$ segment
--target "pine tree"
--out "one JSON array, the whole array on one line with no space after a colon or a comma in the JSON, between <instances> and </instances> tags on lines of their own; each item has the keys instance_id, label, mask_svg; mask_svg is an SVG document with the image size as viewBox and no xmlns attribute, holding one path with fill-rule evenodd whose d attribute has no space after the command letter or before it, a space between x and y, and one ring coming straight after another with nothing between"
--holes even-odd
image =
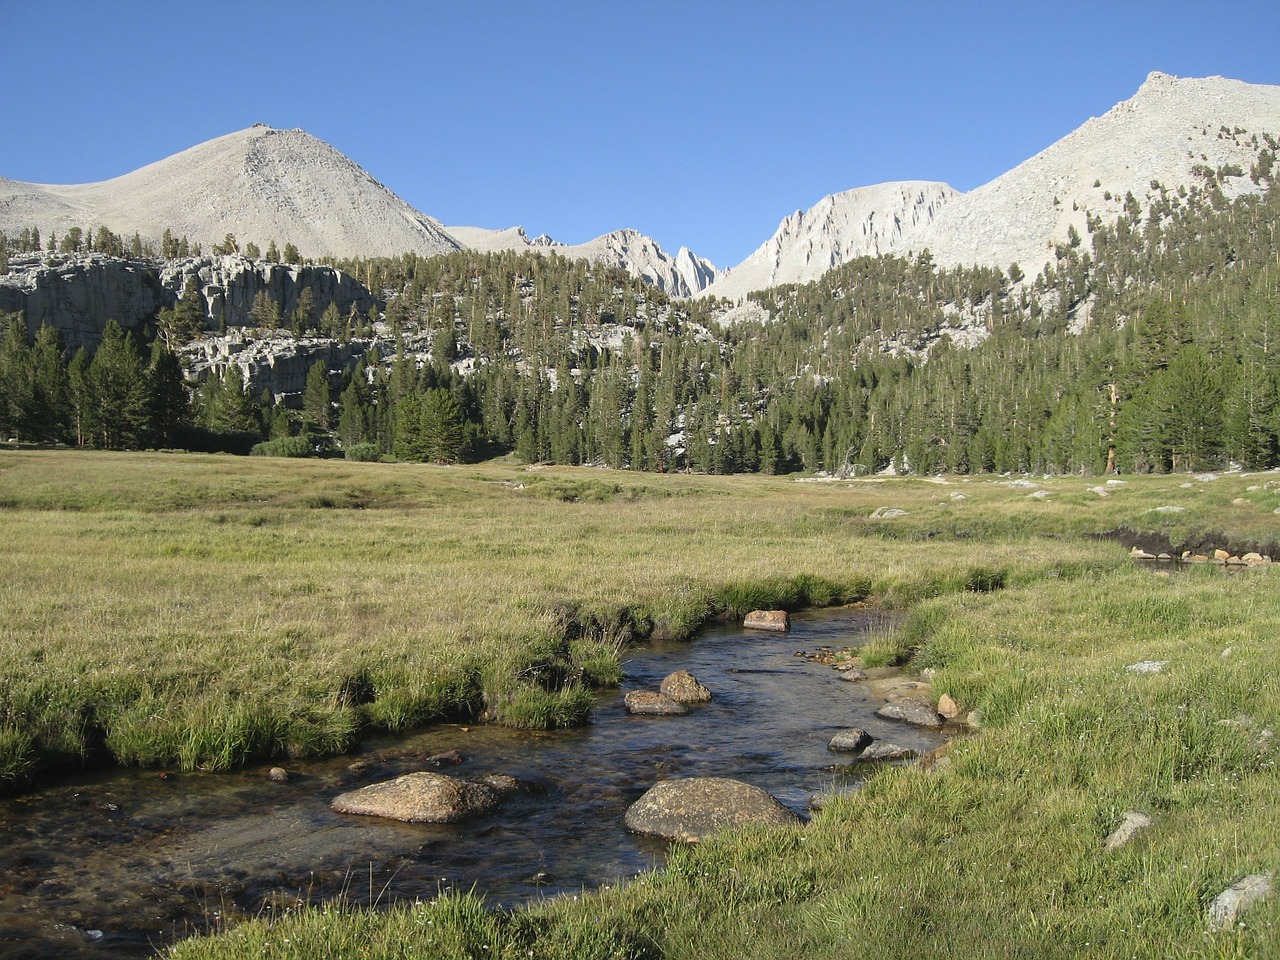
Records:
<instances>
[{"instance_id":1,"label":"pine tree","mask_svg":"<svg viewBox=\"0 0 1280 960\"><path fill-rule=\"evenodd\" d=\"M422 402L420 425L423 459L438 464L453 464L462 459L464 454L464 421L461 409L449 391L442 389L434 389L427 392Z\"/></svg>"},{"instance_id":2,"label":"pine tree","mask_svg":"<svg viewBox=\"0 0 1280 960\"><path fill-rule=\"evenodd\" d=\"M170 350L201 336L206 320L206 310L204 300L199 288L197 278L193 275L186 278L182 295L173 309L161 310L158 321L158 331Z\"/></svg>"},{"instance_id":3,"label":"pine tree","mask_svg":"<svg viewBox=\"0 0 1280 960\"><path fill-rule=\"evenodd\" d=\"M189 420L189 401L182 367L177 357L159 338L152 343L151 355L147 373L150 387L150 415L152 434L155 444L162 447L175 446L182 428Z\"/></svg>"},{"instance_id":4,"label":"pine tree","mask_svg":"<svg viewBox=\"0 0 1280 960\"><path fill-rule=\"evenodd\" d=\"M0 439L11 437L29 438L35 403L31 373L31 352L28 342L26 324L21 313L7 314L3 336L0 340Z\"/></svg>"},{"instance_id":5,"label":"pine tree","mask_svg":"<svg viewBox=\"0 0 1280 960\"><path fill-rule=\"evenodd\" d=\"M247 389L241 369L236 364L229 364L221 377L211 376L202 383L197 393L197 405L200 422L209 429L217 433L262 433L261 407Z\"/></svg>"},{"instance_id":6,"label":"pine tree","mask_svg":"<svg viewBox=\"0 0 1280 960\"><path fill-rule=\"evenodd\" d=\"M303 287L298 295L296 304L291 320L291 326L297 336L305 336L315 325L315 316L314 293L310 287Z\"/></svg>"},{"instance_id":7,"label":"pine tree","mask_svg":"<svg viewBox=\"0 0 1280 960\"><path fill-rule=\"evenodd\" d=\"M70 437L71 415L66 366L63 361L60 338L56 329L43 324L38 331L30 352L32 408L29 429L33 439L49 442L62 442Z\"/></svg>"},{"instance_id":8,"label":"pine tree","mask_svg":"<svg viewBox=\"0 0 1280 960\"><path fill-rule=\"evenodd\" d=\"M303 412L319 430L326 431L330 429L332 414L332 404L328 368L328 364L323 360L316 360L308 371L303 392Z\"/></svg>"},{"instance_id":9,"label":"pine tree","mask_svg":"<svg viewBox=\"0 0 1280 960\"><path fill-rule=\"evenodd\" d=\"M250 310L250 318L259 329L269 332L274 332L280 325L280 306L265 288L256 294Z\"/></svg>"},{"instance_id":10,"label":"pine tree","mask_svg":"<svg viewBox=\"0 0 1280 960\"><path fill-rule=\"evenodd\" d=\"M148 444L150 430L150 405L149 384L142 358L132 338L124 332L114 320L109 320L104 329L103 336L87 371L89 393L92 402L89 435L93 445L109 449L136 449Z\"/></svg>"},{"instance_id":11,"label":"pine tree","mask_svg":"<svg viewBox=\"0 0 1280 960\"><path fill-rule=\"evenodd\" d=\"M71 422L71 432L77 446L83 446L90 442L89 431L92 421L92 411L93 401L89 375L90 357L82 344L73 356L67 368L67 380Z\"/></svg>"},{"instance_id":12,"label":"pine tree","mask_svg":"<svg viewBox=\"0 0 1280 960\"><path fill-rule=\"evenodd\" d=\"M1185 346L1176 353L1169 364L1165 386L1168 415L1168 434L1173 470L1198 470L1216 466L1223 445L1222 386L1221 379L1203 350L1196 346Z\"/></svg>"}]
</instances>

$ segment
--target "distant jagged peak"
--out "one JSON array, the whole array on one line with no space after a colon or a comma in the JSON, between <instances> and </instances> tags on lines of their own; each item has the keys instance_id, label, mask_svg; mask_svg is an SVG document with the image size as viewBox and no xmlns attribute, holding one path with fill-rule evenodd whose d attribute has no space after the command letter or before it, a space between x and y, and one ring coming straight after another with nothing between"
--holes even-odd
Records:
<instances>
[{"instance_id":1,"label":"distant jagged peak","mask_svg":"<svg viewBox=\"0 0 1280 960\"><path fill-rule=\"evenodd\" d=\"M934 181L894 181L851 189L824 197L807 210L798 210L784 218L771 238L738 265L723 272L713 284L704 289L703 294L737 300L752 291L786 283L810 282L833 268L858 257L884 255L901 249L908 234L931 223L940 210L960 194L947 184Z\"/></svg>"},{"instance_id":2,"label":"distant jagged peak","mask_svg":"<svg viewBox=\"0 0 1280 960\"><path fill-rule=\"evenodd\" d=\"M692 297L715 279L717 274L715 266L683 248L674 259L651 237L633 228L615 230L583 243L570 245L553 240L544 234L530 241L522 226L496 230L483 228L450 226L444 229L465 247L483 252L548 250L562 256L605 264L623 269L632 275L646 279L673 297Z\"/></svg>"}]
</instances>

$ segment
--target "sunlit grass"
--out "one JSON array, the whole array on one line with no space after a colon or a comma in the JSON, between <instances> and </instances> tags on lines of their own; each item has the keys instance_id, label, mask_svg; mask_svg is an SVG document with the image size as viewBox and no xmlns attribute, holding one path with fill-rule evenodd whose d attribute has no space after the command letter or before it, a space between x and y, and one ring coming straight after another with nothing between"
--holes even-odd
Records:
<instances>
[{"instance_id":1,"label":"sunlit grass","mask_svg":"<svg viewBox=\"0 0 1280 960\"><path fill-rule=\"evenodd\" d=\"M1054 496L1040 501L1003 478L816 483L764 477L654 476L590 470L525 469L500 463L458 468L149 454L4 451L0 455L0 603L0 729L7 730L0 783L17 784L37 769L109 756L120 762L220 769L264 755L306 756L346 749L369 727L400 731L443 718L485 716L518 725L551 726L582 721L592 686L617 683L619 645L640 635L687 637L711 616L737 617L755 607L823 605L871 597L904 607L958 591L982 591L1056 575L1071 577L1120 562L1118 547L1079 539L1080 532L1189 519L1257 541L1279 526L1265 509L1280 496L1241 476L1183 487L1184 477L1136 481L1065 510L1056 499L1087 489L1087 479L1045 481ZM872 521L877 506L905 509L906 516ZM885 662L901 659L917 642L906 635ZM1151 512L1168 502L1185 505L1181 514Z\"/></svg>"},{"instance_id":2,"label":"sunlit grass","mask_svg":"<svg viewBox=\"0 0 1280 960\"><path fill-rule=\"evenodd\" d=\"M1274 569L1231 575L1211 566L1172 576L1130 566L1121 547L1085 536L1123 526L1179 540L1212 532L1230 547L1280 542L1280 495L1265 476L1134 478L1098 497L1096 477L1036 481L1051 495L1037 500L1007 478L810 483L784 478L657 477L588 470L528 470L502 463L456 468L185 456L4 452L0 468L0 788L15 788L51 767L100 759L222 769L259 755L301 756L342 751L372 727L398 732L458 714L538 727L581 722L595 686L617 682L619 651L642 635L688 637L709 618L738 615L753 606L796 606L867 598L905 612L861 652L932 676L932 694L949 693L980 718L981 732L954 744L946 769L888 768L801 830L721 836L626 886L514 913L490 912L474 897L452 895L373 914L335 904L241 926L178 946L180 958L361 956L652 957L1230 957L1280 954L1277 899L1254 909L1237 932L1205 937L1204 904L1239 875L1280 870L1279 780L1271 745L1280 716L1280 594ZM1126 809L1144 809L1158 821L1128 847L1104 854L1101 842ZM1125 669L1140 660L1170 662L1159 674ZM906 516L871 520L880 505L906 510Z\"/></svg>"},{"instance_id":3,"label":"sunlit grass","mask_svg":"<svg viewBox=\"0 0 1280 960\"><path fill-rule=\"evenodd\" d=\"M1058 578L987 593L956 593L930 602L927 614L903 628L918 641L909 669L933 665L932 693L949 692L983 716L981 733L954 741L944 768L894 767L877 772L860 791L831 802L805 828L721 835L694 849L675 850L667 867L631 883L516 913L484 911L476 899L455 897L379 913L323 908L237 927L218 939L186 941L173 951L180 958L329 957L472 956L730 958L737 957L872 958L888 956L999 957L1270 957L1280 948L1280 897L1255 906L1235 931L1207 933L1206 904L1239 877L1280 868L1280 783L1274 734L1280 721L1280 683L1274 639L1280 632L1280 593L1275 570L1230 577L1220 570L1170 577L1124 568L1072 579ZM1119 850L1104 850L1104 841L1128 809L1147 812L1156 823ZM1161 673L1133 673L1127 665L1152 658L1170 661Z\"/></svg>"}]
</instances>

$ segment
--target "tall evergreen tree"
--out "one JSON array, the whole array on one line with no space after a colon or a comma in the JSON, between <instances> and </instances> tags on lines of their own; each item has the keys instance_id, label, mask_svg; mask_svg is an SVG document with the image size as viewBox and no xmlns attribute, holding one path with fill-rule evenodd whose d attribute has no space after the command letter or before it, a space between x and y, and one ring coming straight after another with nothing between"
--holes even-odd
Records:
<instances>
[{"instance_id":1,"label":"tall evergreen tree","mask_svg":"<svg viewBox=\"0 0 1280 960\"><path fill-rule=\"evenodd\" d=\"M316 360L308 370L303 393L303 412L319 430L326 431L330 429L332 417L332 404L328 365L324 360Z\"/></svg>"},{"instance_id":2,"label":"tall evergreen tree","mask_svg":"<svg viewBox=\"0 0 1280 960\"><path fill-rule=\"evenodd\" d=\"M150 439L150 386L142 358L132 337L126 334L114 320L109 320L104 329L103 336L87 371L89 392L92 404L88 435L95 446L111 449L136 449L147 445Z\"/></svg>"}]
</instances>

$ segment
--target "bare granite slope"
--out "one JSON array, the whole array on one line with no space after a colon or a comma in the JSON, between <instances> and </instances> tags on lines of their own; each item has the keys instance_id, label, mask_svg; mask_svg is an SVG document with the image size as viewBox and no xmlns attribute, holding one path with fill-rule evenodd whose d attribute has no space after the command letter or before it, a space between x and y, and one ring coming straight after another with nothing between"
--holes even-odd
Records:
<instances>
[{"instance_id":1,"label":"bare granite slope","mask_svg":"<svg viewBox=\"0 0 1280 960\"><path fill-rule=\"evenodd\" d=\"M437 221L416 211L339 151L301 130L278 130L259 125L203 143L113 180L79 185L49 185L0 180L0 229L13 234L26 226L38 226L46 237L53 231L63 235L72 225L88 229L104 226L126 237L136 232L155 242L166 228L208 246L233 233L241 242L295 244L305 256L395 255L409 251L432 255L460 248Z\"/></svg>"},{"instance_id":2,"label":"bare granite slope","mask_svg":"<svg viewBox=\"0 0 1280 960\"><path fill-rule=\"evenodd\" d=\"M740 300L746 293L782 283L811 281L831 268L862 255L930 253L939 266L984 265L1006 269L1015 262L1031 278L1053 259L1056 245L1069 243L1071 228L1087 243L1087 220L1091 215L1109 223L1122 214L1129 194L1144 213L1161 188L1172 192L1200 181L1196 168L1241 172L1220 180L1228 197L1258 189L1247 176L1267 133L1280 140L1280 88L1221 78L1183 79L1153 72L1136 94L996 179L964 194L938 182L888 183L834 194L783 220L774 236L743 262L722 272L704 294Z\"/></svg>"},{"instance_id":3,"label":"bare granite slope","mask_svg":"<svg viewBox=\"0 0 1280 960\"><path fill-rule=\"evenodd\" d=\"M998 178L954 199L930 223L918 225L905 239L907 247L917 252L927 247L939 265L978 264L1006 267L1015 262L1031 277L1052 259L1055 245L1067 243L1072 226L1087 243L1086 217L1091 214L1109 223L1123 212L1126 195L1131 193L1144 212L1159 189L1152 182L1170 191L1198 182L1194 167L1238 167L1245 176L1226 177L1224 189L1231 196L1257 189L1247 175L1266 133L1280 138L1280 87L1250 84L1222 78L1182 79L1156 72L1149 75L1137 93Z\"/></svg>"}]
</instances>

